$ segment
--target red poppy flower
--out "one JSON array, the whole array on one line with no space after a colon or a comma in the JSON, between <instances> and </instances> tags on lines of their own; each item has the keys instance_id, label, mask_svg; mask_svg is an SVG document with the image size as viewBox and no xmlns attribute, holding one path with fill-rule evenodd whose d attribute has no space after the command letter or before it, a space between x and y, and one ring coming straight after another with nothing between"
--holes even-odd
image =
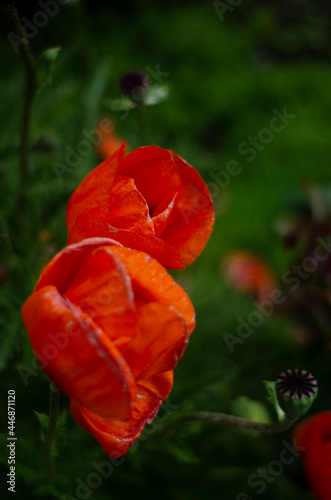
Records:
<instances>
[{"instance_id":1,"label":"red poppy flower","mask_svg":"<svg viewBox=\"0 0 331 500\"><path fill-rule=\"evenodd\" d=\"M107 158L116 152L119 147L121 147L123 140L117 133L112 122L108 119L102 119L98 124L97 128L97 132L99 136L99 140L96 149L96 153L99 158L103 159Z\"/></svg>"},{"instance_id":2,"label":"red poppy flower","mask_svg":"<svg viewBox=\"0 0 331 500\"><path fill-rule=\"evenodd\" d=\"M194 261L203 249L212 231L214 220L213 204L206 186L196 170L174 153L155 146L141 147L125 156L125 142L122 147L112 156L99 165L85 178L70 198L67 211L68 243L75 243L87 237L110 237L128 247L144 251L169 268L180 269Z\"/></svg>"},{"instance_id":3,"label":"red poppy flower","mask_svg":"<svg viewBox=\"0 0 331 500\"><path fill-rule=\"evenodd\" d=\"M33 347L46 372L59 388L71 398L71 410L78 423L98 440L108 454L117 457L125 453L145 424L154 418L164 398L168 397L173 381L173 369L184 351L189 335L195 326L194 309L187 295L158 262L142 252L126 248L111 239L91 238L67 247L56 255L43 271L33 293L24 304L22 314Z\"/></svg>"},{"instance_id":4,"label":"red poppy flower","mask_svg":"<svg viewBox=\"0 0 331 500\"><path fill-rule=\"evenodd\" d=\"M294 434L297 441L297 445L304 448L301 452L303 457L306 475L311 488L314 492L318 500L330 500L331 496L331 411L325 411L316 414L300 423L296 428Z\"/></svg>"},{"instance_id":5,"label":"red poppy flower","mask_svg":"<svg viewBox=\"0 0 331 500\"><path fill-rule=\"evenodd\" d=\"M258 257L247 251L236 251L231 253L223 260L222 265L230 285L239 292L256 294L259 300L267 299L272 291L277 287L277 281L269 267Z\"/></svg>"}]
</instances>

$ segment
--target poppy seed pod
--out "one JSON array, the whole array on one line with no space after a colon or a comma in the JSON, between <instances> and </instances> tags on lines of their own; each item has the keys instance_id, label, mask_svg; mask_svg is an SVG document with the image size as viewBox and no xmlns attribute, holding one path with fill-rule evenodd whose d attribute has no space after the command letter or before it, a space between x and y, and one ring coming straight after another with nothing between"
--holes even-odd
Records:
<instances>
[{"instance_id":1,"label":"poppy seed pod","mask_svg":"<svg viewBox=\"0 0 331 500\"><path fill-rule=\"evenodd\" d=\"M301 369L290 369L282 372L277 379L277 398L280 406L285 413L290 418L298 418L306 412L312 404L317 395L318 389L317 382L309 372Z\"/></svg>"}]
</instances>

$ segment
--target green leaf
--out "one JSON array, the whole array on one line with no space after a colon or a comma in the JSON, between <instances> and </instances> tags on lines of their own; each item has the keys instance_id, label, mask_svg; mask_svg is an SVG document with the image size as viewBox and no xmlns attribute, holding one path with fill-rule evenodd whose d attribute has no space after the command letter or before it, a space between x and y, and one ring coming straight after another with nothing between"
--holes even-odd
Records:
<instances>
[{"instance_id":1,"label":"green leaf","mask_svg":"<svg viewBox=\"0 0 331 500\"><path fill-rule=\"evenodd\" d=\"M100 111L101 100L103 96L109 80L110 70L110 66L108 61L106 62L102 62L95 71L92 79L88 88L87 89L85 97L84 102L86 113L85 123L93 126Z\"/></svg>"},{"instance_id":2,"label":"green leaf","mask_svg":"<svg viewBox=\"0 0 331 500\"><path fill-rule=\"evenodd\" d=\"M165 100L169 93L169 88L164 85L153 85L144 91L144 92L141 96L141 101L145 106L149 106L157 104ZM137 107L139 103L135 101L129 97L123 95L119 98L106 101L104 105L112 111L116 113L116 112L125 111L127 112Z\"/></svg>"},{"instance_id":3,"label":"green leaf","mask_svg":"<svg viewBox=\"0 0 331 500\"><path fill-rule=\"evenodd\" d=\"M270 420L268 412L264 405L261 402L253 400L244 396L239 396L234 402L232 406L234 414L250 420L261 422L269 422Z\"/></svg>"},{"instance_id":4,"label":"green leaf","mask_svg":"<svg viewBox=\"0 0 331 500\"><path fill-rule=\"evenodd\" d=\"M114 112L123 111L128 111L133 109L137 107L137 103L133 102L129 97L123 96L117 99L111 100L105 102L105 106L109 108Z\"/></svg>"},{"instance_id":5,"label":"green leaf","mask_svg":"<svg viewBox=\"0 0 331 500\"><path fill-rule=\"evenodd\" d=\"M189 446L182 442L178 443L173 443L169 442L165 447L165 449L179 461L182 462L189 464L195 463L199 462L199 459L192 449Z\"/></svg>"},{"instance_id":6,"label":"green leaf","mask_svg":"<svg viewBox=\"0 0 331 500\"><path fill-rule=\"evenodd\" d=\"M58 419L56 423L56 431L61 431L65 428L67 421L67 411L65 410L63 410L59 415Z\"/></svg>"},{"instance_id":7,"label":"green leaf","mask_svg":"<svg viewBox=\"0 0 331 500\"><path fill-rule=\"evenodd\" d=\"M48 49L42 53L39 57L38 62L37 73L39 88L42 88L44 85L52 83L52 74L55 64L57 58L61 47L54 47Z\"/></svg>"},{"instance_id":8,"label":"green leaf","mask_svg":"<svg viewBox=\"0 0 331 500\"><path fill-rule=\"evenodd\" d=\"M33 411L37 418L40 424L41 428L43 432L47 429L49 422L49 416L43 413L40 413L34 410Z\"/></svg>"},{"instance_id":9,"label":"green leaf","mask_svg":"<svg viewBox=\"0 0 331 500\"><path fill-rule=\"evenodd\" d=\"M144 92L143 101L146 106L155 105L166 100L169 94L169 89L167 86L163 85L154 85L150 87Z\"/></svg>"},{"instance_id":10,"label":"green leaf","mask_svg":"<svg viewBox=\"0 0 331 500\"><path fill-rule=\"evenodd\" d=\"M279 405L276 390L276 382L274 381L264 381L269 397L268 398L271 403L273 406L277 414L279 420L283 419L285 415L285 414Z\"/></svg>"}]
</instances>

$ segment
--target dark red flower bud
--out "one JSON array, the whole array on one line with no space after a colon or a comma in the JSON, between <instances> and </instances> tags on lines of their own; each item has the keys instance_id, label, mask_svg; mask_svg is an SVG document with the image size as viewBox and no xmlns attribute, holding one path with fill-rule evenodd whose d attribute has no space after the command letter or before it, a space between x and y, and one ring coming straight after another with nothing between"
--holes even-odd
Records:
<instances>
[{"instance_id":1,"label":"dark red flower bud","mask_svg":"<svg viewBox=\"0 0 331 500\"><path fill-rule=\"evenodd\" d=\"M140 100L142 93L148 88L149 84L149 77L144 73L140 71L131 71L122 76L120 83L120 87L122 92L127 96L134 100Z\"/></svg>"}]
</instances>

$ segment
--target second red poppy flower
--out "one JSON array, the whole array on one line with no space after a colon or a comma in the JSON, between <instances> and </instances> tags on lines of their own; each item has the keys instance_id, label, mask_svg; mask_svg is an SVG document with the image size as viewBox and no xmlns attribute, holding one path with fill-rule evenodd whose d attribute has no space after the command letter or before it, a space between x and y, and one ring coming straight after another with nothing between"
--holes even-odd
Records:
<instances>
[{"instance_id":1,"label":"second red poppy flower","mask_svg":"<svg viewBox=\"0 0 331 500\"><path fill-rule=\"evenodd\" d=\"M68 245L89 237L109 237L128 247L144 251L156 259L167 268L180 269L193 262L203 250L211 234L214 222L214 208L207 187L196 170L173 152L154 146L142 147L125 156L125 143L116 152L97 167L85 178L71 196L67 209Z\"/></svg>"}]
</instances>

